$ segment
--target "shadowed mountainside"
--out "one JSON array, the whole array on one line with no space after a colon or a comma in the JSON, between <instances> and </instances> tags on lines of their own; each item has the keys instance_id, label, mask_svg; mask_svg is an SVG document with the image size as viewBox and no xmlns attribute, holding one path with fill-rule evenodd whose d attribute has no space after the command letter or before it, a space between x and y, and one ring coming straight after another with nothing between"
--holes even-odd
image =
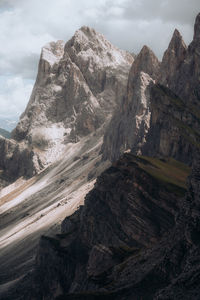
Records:
<instances>
[{"instance_id":1,"label":"shadowed mountainside","mask_svg":"<svg viewBox=\"0 0 200 300\"><path fill-rule=\"evenodd\" d=\"M41 236L35 260L26 270L26 275L15 284L8 286L6 280L8 266L5 258L3 276L6 299L48 300L77 299L85 300L102 299L124 300L153 299L200 299L200 262L200 156L199 77L200 13L196 18L193 42L187 48L176 29L161 63L147 46L143 47L131 66L128 79L122 71L126 73L130 62L128 54L112 47L110 43L90 29L84 27L59 51L54 43L48 46L42 54L40 62L42 73L37 76L41 86L34 91L26 111L13 134L18 141L24 138L25 131L30 144L33 140L34 132L41 120L41 115L37 116L37 112L41 110L47 98L50 86L54 91L50 107L46 106L45 115L47 127L52 129L53 124L57 126L61 115L65 115L62 128L72 130L66 131L66 140L72 151L65 151L62 159L50 168L51 172L47 169L42 181L36 184L37 199L46 212L51 207L51 214L44 215L51 226L56 218L53 211L59 209L59 217L65 213L60 206L64 203L68 215L75 212L62 221L60 234ZM19 241L16 229L22 224L17 215L13 214L15 228L3 228L5 235L2 239L5 257L10 259L7 242L11 250L15 249L9 239L14 239L14 247ZM62 86L62 98L57 108L68 98L69 110L58 109L54 112L51 105L57 102L55 93L61 92L54 84ZM106 169L99 152L105 129L104 142L101 151L104 160L109 159L113 161L112 165ZM99 117L99 107L106 118L95 127L93 121L93 116ZM32 203L33 198L24 196L17 204L18 209L23 205ZM6 225L11 203L6 199L4 221ZM108 128L102 124L107 125L108 120L106 114L111 115L113 104L116 109ZM86 197L84 206L79 198L92 188L96 176L97 181ZM86 113L80 100L80 94L87 98ZM34 216L31 229L37 224L40 208ZM68 66L66 79L61 71L63 66ZM127 68L118 65L119 54ZM29 217L25 215L26 226L23 230L29 228ZM118 85L122 74L124 79L119 92ZM72 202L65 198L77 192ZM46 199L51 206L45 206L42 199ZM81 207L77 210L69 206L75 204ZM42 229L43 214L38 219ZM27 246L31 236L26 235L25 240ZM49 64L44 58L48 56L51 51ZM100 49L94 45L98 44L106 46ZM20 270L19 265L15 265L15 271ZM30 114L33 108L33 124ZM69 123L68 113L73 116ZM112 53L105 55L110 48ZM58 64L55 55L59 56ZM97 99L98 107L94 106ZM70 88L65 91L65 85ZM55 149L54 145L48 149Z\"/></svg>"}]
</instances>

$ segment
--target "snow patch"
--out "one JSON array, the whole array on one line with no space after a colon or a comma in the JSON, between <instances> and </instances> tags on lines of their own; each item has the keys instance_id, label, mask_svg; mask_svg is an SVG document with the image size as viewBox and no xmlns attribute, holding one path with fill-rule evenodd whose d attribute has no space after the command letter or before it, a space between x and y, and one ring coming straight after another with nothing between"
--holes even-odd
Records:
<instances>
[{"instance_id":1,"label":"snow patch","mask_svg":"<svg viewBox=\"0 0 200 300\"><path fill-rule=\"evenodd\" d=\"M62 58L64 51L64 42L62 41L57 41L56 43L54 42L49 43L45 45L42 49L42 54L41 58L46 61L52 66L56 63L58 63L61 58Z\"/></svg>"}]
</instances>

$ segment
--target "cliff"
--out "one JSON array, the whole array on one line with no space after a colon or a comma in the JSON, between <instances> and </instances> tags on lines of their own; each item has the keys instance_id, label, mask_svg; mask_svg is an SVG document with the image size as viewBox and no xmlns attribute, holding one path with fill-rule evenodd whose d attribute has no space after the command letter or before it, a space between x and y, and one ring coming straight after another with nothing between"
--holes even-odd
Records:
<instances>
[{"instance_id":1,"label":"cliff","mask_svg":"<svg viewBox=\"0 0 200 300\"><path fill-rule=\"evenodd\" d=\"M153 155L168 157L170 156L191 165L195 151L199 149L200 112L199 107L199 71L200 69L198 56L200 44L199 36L200 18L198 14L195 22L194 31L194 37L192 43L187 48L179 32L176 29L160 64L151 50L145 46L137 57L133 63L129 76L127 90L123 101L120 108L117 109L112 118L109 126L105 133L102 149L103 159L108 159L114 162L125 151L130 151L136 154Z\"/></svg>"},{"instance_id":2,"label":"cliff","mask_svg":"<svg viewBox=\"0 0 200 300\"><path fill-rule=\"evenodd\" d=\"M11 145L13 151L9 150L9 158L5 156L4 141L0 140L2 150L0 168L5 170L5 165L12 164L16 170L13 174L11 169L6 167L6 174L15 179L21 176L31 177L42 170L46 167L60 158L67 148L68 144L77 142L102 127L106 127L112 113L115 108L121 101L126 88L129 70L133 60L133 56L127 52L119 49L106 40L104 36L98 33L94 30L85 26L76 31L74 35L65 45L63 41L52 42L43 47L39 63L37 78L29 102L16 127L12 133L12 142L6 141L6 144ZM25 155L23 164L18 173L18 161L23 160L24 153L31 153ZM16 149L13 148L15 143Z\"/></svg>"},{"instance_id":3,"label":"cliff","mask_svg":"<svg viewBox=\"0 0 200 300\"><path fill-rule=\"evenodd\" d=\"M154 267L160 261L152 252L159 247L162 256L164 251L159 244L173 230L186 190L186 178L190 171L188 167L171 159L164 161L155 158L137 157L130 154L126 154L98 177L95 187L86 197L84 206L62 223L62 232L52 238L45 236L41 238L36 263L36 270L33 275L34 288L29 291L26 288L25 299L101 299L108 296L112 299L136 299L140 296L155 292L149 282L149 287L145 286L142 295L141 288L146 276L148 279ZM128 298L131 289L133 298ZM136 286L140 287L133 290Z\"/></svg>"}]
</instances>

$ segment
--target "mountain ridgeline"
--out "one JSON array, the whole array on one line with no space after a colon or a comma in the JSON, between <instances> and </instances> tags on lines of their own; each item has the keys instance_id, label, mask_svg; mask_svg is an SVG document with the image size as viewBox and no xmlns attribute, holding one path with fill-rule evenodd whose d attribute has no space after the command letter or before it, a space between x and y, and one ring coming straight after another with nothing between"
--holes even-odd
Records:
<instances>
[{"instance_id":1,"label":"mountain ridgeline","mask_svg":"<svg viewBox=\"0 0 200 300\"><path fill-rule=\"evenodd\" d=\"M10 132L4 129L0 128L0 135L8 139L12 136L11 135Z\"/></svg>"},{"instance_id":2,"label":"mountain ridgeline","mask_svg":"<svg viewBox=\"0 0 200 300\"><path fill-rule=\"evenodd\" d=\"M132 55L125 51L116 48L101 35L94 30L85 26L75 32L75 34L65 45L63 41L52 42L46 45L42 50L38 68L38 75L29 102L16 127L13 131L11 141L0 140L1 155L0 168L4 170L6 176L14 180L22 176L29 178L38 173L50 164L59 159L69 143L76 143L85 137L103 127L108 123L114 109L120 103L126 89L128 74L131 65L134 59ZM21 162L25 156L27 168ZM7 153L8 148L9 156Z\"/></svg>"},{"instance_id":3,"label":"mountain ridgeline","mask_svg":"<svg viewBox=\"0 0 200 300\"><path fill-rule=\"evenodd\" d=\"M200 106L199 108L200 95L199 76L200 76L199 53L200 42L199 38L200 16L198 15L196 19L194 37L192 42L187 48L179 32L175 30L168 48L165 52L161 63L159 63L153 52L148 47L144 46L132 65L129 75L127 91L121 105L115 112L108 128L105 134L102 150L104 159L109 159L114 162L124 151L130 150L135 153L152 156L161 156L172 157L191 165L195 151L200 148Z\"/></svg>"},{"instance_id":4,"label":"mountain ridgeline","mask_svg":"<svg viewBox=\"0 0 200 300\"><path fill-rule=\"evenodd\" d=\"M21 175L39 182L39 190L37 195L23 203L27 196L23 194L19 199L20 191L14 191L22 208L29 203L31 210L20 216L20 208L12 208L12 214L17 214L12 219L14 231L10 231L8 224L10 209L4 206L3 225L4 238L2 243L4 257L9 259L2 264L2 299L58 300L71 299L89 300L98 299L128 300L149 299L200 299L200 292L200 108L200 13L195 21L193 42L187 47L176 29L161 62L148 47L144 46L137 57L115 47L96 31L84 26L65 44L61 41L50 43L43 48L40 59L37 79L28 105L12 135L11 141L1 137L0 142L0 168L2 177L11 178L14 183ZM28 246L21 257L16 249L17 240L10 241L26 220L29 227L33 222L32 216L36 208L33 204L33 200L42 201L48 191L52 198L39 203L47 215L57 194L62 195L69 191L68 186L75 192L80 189L79 197L84 194L83 185L96 179L96 183L88 188L84 203L76 202L71 193L67 200L73 209L65 211L67 216L61 224L61 231L53 231L40 227L36 236L36 229L26 236L22 235ZM55 207L53 218L56 224L61 223L55 212L63 206L61 200ZM13 196L9 194L1 199L8 204ZM44 217L44 212L37 211L36 225L39 218ZM16 252L16 259L10 259L13 248ZM13 273L8 274L6 270L13 266ZM51 186L47 184L51 179ZM42 189L45 184L46 190Z\"/></svg>"}]
</instances>

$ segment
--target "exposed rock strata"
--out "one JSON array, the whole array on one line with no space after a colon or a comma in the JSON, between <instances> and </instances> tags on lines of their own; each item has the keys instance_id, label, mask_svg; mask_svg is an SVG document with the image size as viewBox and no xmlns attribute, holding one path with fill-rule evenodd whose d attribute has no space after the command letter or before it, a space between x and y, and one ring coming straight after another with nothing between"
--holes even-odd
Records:
<instances>
[{"instance_id":1,"label":"exposed rock strata","mask_svg":"<svg viewBox=\"0 0 200 300\"><path fill-rule=\"evenodd\" d=\"M26 299L113 299L121 300L144 299L199 299L200 291L199 283L200 269L199 259L200 251L199 225L200 165L200 155L195 156L193 171L188 181L188 191L185 198L176 197L180 190L175 183L172 195L167 188L167 182L156 178L159 173L159 168L153 176L149 173L154 164L166 164L166 171L178 164L174 162L170 164L154 159L150 163L149 159L135 158L131 155L127 154L99 177L95 188L87 197L85 206L63 222L62 227L62 233L54 238L42 237L37 258L37 272L34 279L35 285L33 291L27 290L25 294ZM177 180L172 169L172 177ZM183 167L179 163L179 167L183 172Z\"/></svg>"},{"instance_id":2,"label":"exposed rock strata","mask_svg":"<svg viewBox=\"0 0 200 300\"><path fill-rule=\"evenodd\" d=\"M118 49L111 44L100 34L88 27L82 27L64 46L64 42L51 43L43 48L39 65L38 77L29 103L19 123L13 133L13 136L18 140L25 138L30 140L36 128L42 126L51 127L51 123L60 127L64 127L66 135L74 138L86 135L99 127L105 120L105 112L110 113L116 104L116 96L119 95L118 100L120 103L120 97L123 93L126 85L127 75L133 59L132 55L124 51Z\"/></svg>"},{"instance_id":3,"label":"exposed rock strata","mask_svg":"<svg viewBox=\"0 0 200 300\"><path fill-rule=\"evenodd\" d=\"M21 176L30 177L37 173L40 169L40 162L39 158L36 153L33 152L31 148L28 148L23 145L19 145L15 140L9 140L5 138L1 137L0 138L0 165L3 172L4 177L11 181Z\"/></svg>"},{"instance_id":4,"label":"exposed rock strata","mask_svg":"<svg viewBox=\"0 0 200 300\"><path fill-rule=\"evenodd\" d=\"M171 49L172 50L168 49L171 53L168 61L173 60L174 54L173 48L175 51L175 55L177 58L176 63L174 60L174 64L177 65L175 72L169 73L168 76L168 80L165 81L169 88L180 97L186 103L190 103L190 105L199 105L200 95L199 81L200 71L200 61L199 63L200 47L199 29L200 27L200 13L196 18L194 29L194 35L193 40L186 50L184 43L181 39L181 37L178 38L178 46L175 46L175 42ZM165 74L166 68L163 69L161 68L162 77L165 77ZM168 67L171 68L171 65Z\"/></svg>"},{"instance_id":5,"label":"exposed rock strata","mask_svg":"<svg viewBox=\"0 0 200 300\"><path fill-rule=\"evenodd\" d=\"M15 159L20 155L12 155L12 163L16 170L14 173L9 173L11 168L7 168L6 173L13 177L18 177L22 175L31 176L40 171L47 166L61 157L65 150L67 143L76 142L102 126L106 125L114 109L121 101L127 85L128 73L133 60L133 56L127 52L117 48L105 39L105 37L89 27L83 27L64 45L64 41L51 42L44 47L41 54L36 82L30 100L24 113L23 113L17 126L12 133L13 140L10 144L15 143L16 147L24 150L19 153L31 153L25 155L23 166L18 173L18 163ZM4 169L6 164L7 158L3 156L5 152L1 152L1 163L0 168ZM29 165L33 165L32 169Z\"/></svg>"},{"instance_id":6,"label":"exposed rock strata","mask_svg":"<svg viewBox=\"0 0 200 300\"><path fill-rule=\"evenodd\" d=\"M199 104L200 96L199 85L199 74L200 70L199 59L199 55L200 39L199 38L200 18L199 14L196 19L194 31L194 38L191 44L187 48L179 32L176 29L168 48L164 54L161 65L149 49L145 46L137 57L133 63L129 76L127 92L121 106L114 115L108 128L105 134L102 150L104 159L115 160L125 151L131 151L134 153L141 153L149 155L171 156L177 159L185 162L191 164L194 153L200 146L199 140L200 124L200 111ZM150 84L146 84L144 88L143 80L137 81L140 76L140 71L145 72L146 78L151 77ZM140 93L140 89L144 89L145 93Z\"/></svg>"},{"instance_id":7,"label":"exposed rock strata","mask_svg":"<svg viewBox=\"0 0 200 300\"><path fill-rule=\"evenodd\" d=\"M142 152L144 155L165 157L173 157L190 165L192 164L196 149L200 148L200 120L199 115L200 111L198 107L195 109L188 104L186 104L175 94L167 88L158 84L151 87L150 105L151 117L150 124L150 128L146 137L146 142L142 148Z\"/></svg>"},{"instance_id":8,"label":"exposed rock strata","mask_svg":"<svg viewBox=\"0 0 200 300\"><path fill-rule=\"evenodd\" d=\"M54 238L42 237L39 248L36 271L34 279L35 284L34 291L26 291L26 299L53 299L66 293L66 299L89 299L89 295L103 297L111 293L112 299L126 299L120 296L126 286L136 284L146 277L157 259L152 257L151 250L174 227L178 212L179 202L185 193L184 182L180 185L175 182L167 182L165 176L161 180L157 178L162 170L180 171L186 178L188 169L173 162L164 162L154 159L150 161L143 158L137 158L127 153L118 162L108 169L98 178L95 188L87 195L84 207L62 222L62 233ZM85 298L80 297L89 294ZM150 259L146 262L148 255Z\"/></svg>"},{"instance_id":9,"label":"exposed rock strata","mask_svg":"<svg viewBox=\"0 0 200 300\"><path fill-rule=\"evenodd\" d=\"M200 158L194 151L199 148L199 121L198 82L199 66L197 61L199 44L199 15L196 21L194 39L187 51L177 31L165 56L166 62L174 63L175 69L170 66L171 73L163 77L164 86L158 83L159 73L158 74L159 63L146 46L131 69L127 94L120 108L123 116L130 116L127 124L122 121L119 113L119 143L112 146L104 146L107 152L106 157L117 157L126 150L138 151L163 158L135 157L131 154L125 154L98 178L95 188L87 195L85 205L69 218L65 219L62 225L62 233L52 237L42 236L40 243L36 263L36 270L26 276L16 290L10 291L12 299L82 299L109 299L122 300L145 299L199 299L200 291L199 281L200 275L199 259L200 255L200 202ZM170 155L193 165L193 170L188 182L188 191L186 195L185 179L189 171L188 167L172 159L165 157ZM74 52L78 54L80 50L74 39L72 42L73 52L66 54L72 59ZM92 92L96 97L102 86L97 85ZM191 76L187 84L183 70ZM92 33L84 28L88 33L77 37L85 39L85 35ZM118 137L115 130L113 137L115 143ZM89 72L86 77L87 81L92 81ZM133 129L138 131L139 141L134 133ZM137 63L140 59L146 63L141 65ZM174 89L173 84L177 84L176 95ZM166 67L166 63L162 63L161 69ZM131 140L126 132L127 128L130 135ZM76 129L73 137L77 137ZM176 81L179 75L181 81ZM129 125L134 119L133 126ZM187 95L189 100L186 106ZM190 154L196 159L191 159ZM99 75L97 67L97 79ZM195 93L190 94L194 89Z\"/></svg>"},{"instance_id":10,"label":"exposed rock strata","mask_svg":"<svg viewBox=\"0 0 200 300\"><path fill-rule=\"evenodd\" d=\"M116 160L120 155L120 154L127 150L134 150L135 153L139 153L142 146L146 141L146 137L150 124L151 113L150 108L150 93L151 87L154 82L154 77L156 79L159 68L159 63L155 55L148 47L144 46L132 65L129 75L127 92L121 105L116 111L104 136L104 143L102 149L104 159Z\"/></svg>"}]
</instances>

